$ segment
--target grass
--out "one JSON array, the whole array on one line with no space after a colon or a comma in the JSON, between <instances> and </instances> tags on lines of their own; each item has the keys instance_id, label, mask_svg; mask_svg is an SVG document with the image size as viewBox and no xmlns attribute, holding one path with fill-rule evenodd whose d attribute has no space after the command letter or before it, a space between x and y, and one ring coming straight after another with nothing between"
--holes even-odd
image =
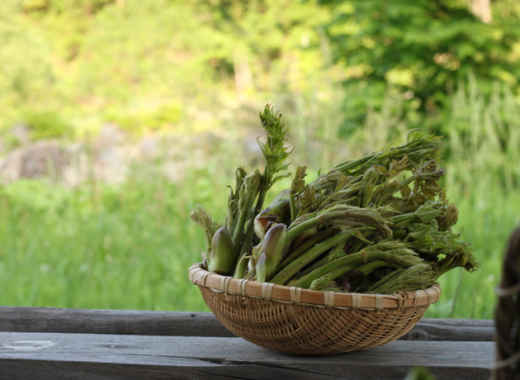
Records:
<instances>
[{"instance_id":1,"label":"grass","mask_svg":"<svg viewBox=\"0 0 520 380\"><path fill-rule=\"evenodd\" d=\"M495 288L500 280L501 262L507 240L511 232L520 221L520 194L512 192L505 194L496 187L481 187L471 194L451 194L450 199L456 203L459 209L459 221L456 228L461 234L464 240L470 243L473 251L480 264L480 268L476 272L470 273L457 269L446 274L440 279L440 283L442 291L440 302L431 306L426 315L432 317L481 318L489 319L493 318L495 303Z\"/></svg>"},{"instance_id":2,"label":"grass","mask_svg":"<svg viewBox=\"0 0 520 380\"><path fill-rule=\"evenodd\" d=\"M223 220L227 193L226 185L233 182L231 169L243 160L235 138L209 150L202 169L187 169L183 181L173 184L155 174L155 167L138 168L125 184L116 187L90 182L73 190L43 181L21 181L0 187L0 272L1 304L15 306L47 306L77 308L108 308L160 310L207 310L197 289L188 281L187 270L191 264L199 260L201 251L205 249L205 239L202 232L189 218L189 212L197 205L202 205L219 220ZM502 255L509 234L520 221L520 195L517 191L519 174L517 166L520 134L513 128L509 134L506 149L500 143L501 126L498 116L503 113L499 108L485 105L470 91L466 98L461 91L458 108L462 116L453 118L447 143L452 158L446 164L446 182L449 198L459 207L459 222L455 228L472 247L481 268L472 274L455 269L440 279L442 294L440 302L429 307L427 317L492 318L495 305L494 289L499 281ZM326 168L348 157L355 157L370 150L378 150L387 144L401 143L406 129L402 122L386 117L384 113L372 115L359 133L346 140L335 139L337 120L330 116L339 114L339 110L327 108L308 116L307 103L302 103L301 108L286 112L289 118L295 150L294 159L313 168L320 166ZM506 114L519 114L516 108L507 110ZM312 119L312 115L320 115L321 119ZM192 154L191 161L201 159Z\"/></svg>"},{"instance_id":3,"label":"grass","mask_svg":"<svg viewBox=\"0 0 520 380\"><path fill-rule=\"evenodd\" d=\"M3 222L0 228L0 287L4 290L1 304L21 306L45 306L87 308L120 308L161 310L203 310L204 306L195 288L187 282L187 267L197 260L204 244L202 233L187 219L189 211L196 202L214 210L210 203L215 199L209 196L214 185L206 180L211 176L201 175L191 183L199 191L187 193L179 187L161 181L144 183L130 182L118 189L88 187L72 191L57 188L53 185L40 182L19 182L4 189L0 203L0 217Z\"/></svg>"},{"instance_id":4,"label":"grass","mask_svg":"<svg viewBox=\"0 0 520 380\"><path fill-rule=\"evenodd\" d=\"M17 122L28 126L31 138L83 138L96 132L107 121L118 125L128 133L137 135L152 131L183 133L206 130L227 137L240 129L244 135L256 133L249 124L251 109L259 109L267 102L274 101L289 119L298 162L328 168L332 163L373 150L402 137L408 127L402 115L407 103L389 91L380 111L369 112L367 120L346 141L336 138L344 119L344 97L356 103L356 93L348 94L335 84L343 76L330 61L329 48L316 28L327 16L316 5L301 3L287 13L283 2L269 1L270 17L253 13L240 18L241 33L231 32L222 19L218 28L207 20L220 20L219 14L181 2L146 0L121 6L110 0L95 0L82 3L115 3L92 12L79 6L53 1L46 11L25 9L30 2L8 0L0 10L0 39L4 42L0 57L10 63L0 75L1 107L0 134L6 146L15 147L19 142L7 132ZM228 152L238 155L237 149L216 149L209 153L226 161L212 160L204 170L190 170L183 181L174 185L158 177L136 173L126 184L115 187L92 183L70 190L42 181L23 181L0 187L0 286L3 305L180 310L207 310L196 288L187 281L187 268L198 259L206 244L202 232L188 219L189 212L198 203L222 218L230 173L220 169L234 167ZM451 198L460 208L460 220L457 227L465 240L471 243L482 268L471 275L456 269L440 280L443 292L440 302L429 309L428 316L445 317L491 318L495 301L494 290L499 278L501 257L507 237L520 218L520 196L514 192L518 188L520 149L519 101L514 94L503 89L495 90L489 100L470 79L466 87L460 85L448 109L453 113L443 126L448 135L450 159L447 181ZM234 70L244 66L252 79L239 90Z\"/></svg>"},{"instance_id":5,"label":"grass","mask_svg":"<svg viewBox=\"0 0 520 380\"><path fill-rule=\"evenodd\" d=\"M46 306L76 308L97 308L200 311L207 310L196 288L188 281L187 268L198 259L206 244L201 229L189 220L189 212L198 203L223 219L226 191L227 175L216 175L222 171L214 165L203 170L191 171L181 183L173 185L159 178L146 181L137 176L118 188L91 184L72 190L41 181L23 181L1 188L0 195L0 288L4 289L1 304L15 306ZM494 289L499 278L501 256L509 233L519 221L520 209L520 195L512 192L504 194L491 187L477 189L470 194L452 191L449 198L459 205L460 217L457 227L465 240L470 242L481 265L480 270L471 274L456 270L444 276L441 281L442 293L441 301L428 310L429 317L492 318L495 300Z\"/></svg>"}]
</instances>

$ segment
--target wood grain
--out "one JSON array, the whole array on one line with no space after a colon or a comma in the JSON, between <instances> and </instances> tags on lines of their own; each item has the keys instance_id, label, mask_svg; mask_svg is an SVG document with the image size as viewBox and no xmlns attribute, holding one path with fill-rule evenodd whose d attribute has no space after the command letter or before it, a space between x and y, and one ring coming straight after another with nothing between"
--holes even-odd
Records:
<instances>
[{"instance_id":1,"label":"wood grain","mask_svg":"<svg viewBox=\"0 0 520 380\"><path fill-rule=\"evenodd\" d=\"M231 333L222 326L211 313L117 310L95 310L13 307L0 307L0 331L29 332L99 333L103 334L119 334L216 337L232 337ZM451 341L493 341L494 325L492 320L447 319L422 319L413 330L401 339L410 340Z\"/></svg>"},{"instance_id":2,"label":"wood grain","mask_svg":"<svg viewBox=\"0 0 520 380\"><path fill-rule=\"evenodd\" d=\"M426 366L440 379L488 379L493 361L494 344L490 342L449 342L399 341L366 351L326 357L303 357L283 355L260 348L240 338L120 335L91 334L35 333L2 332L0 336L0 379L96 379L271 379L275 378L322 379L403 379L409 369L415 366Z\"/></svg>"},{"instance_id":3,"label":"wood grain","mask_svg":"<svg viewBox=\"0 0 520 380\"><path fill-rule=\"evenodd\" d=\"M201 336L228 337L234 336L219 323L211 313L205 313L150 311L120 310L70 309L21 307L0 307L0 331L37 332L93 333L151 335L186 336Z\"/></svg>"},{"instance_id":4,"label":"wood grain","mask_svg":"<svg viewBox=\"0 0 520 380\"><path fill-rule=\"evenodd\" d=\"M400 339L406 340L448 341L493 341L495 330L493 320L448 319L434 319L424 318L407 334Z\"/></svg>"}]
</instances>

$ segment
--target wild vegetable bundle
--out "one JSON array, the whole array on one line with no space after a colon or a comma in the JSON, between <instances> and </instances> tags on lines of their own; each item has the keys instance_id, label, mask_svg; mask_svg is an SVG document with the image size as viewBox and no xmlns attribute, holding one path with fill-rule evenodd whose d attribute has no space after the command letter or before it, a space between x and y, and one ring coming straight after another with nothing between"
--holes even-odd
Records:
<instances>
[{"instance_id":1,"label":"wild vegetable bundle","mask_svg":"<svg viewBox=\"0 0 520 380\"><path fill-rule=\"evenodd\" d=\"M450 228L457 222L457 208L448 202L439 181L443 173L437 162L440 144L437 138L411 133L407 144L340 164L311 182L305 183L306 167L298 167L293 175L290 188L283 191L264 209L263 204L267 192L276 181L289 175L286 161L290 153L285 143L287 131L280 114L276 114L268 105L259 116L267 135L265 141L259 143L266 162L263 173L257 170L249 174L242 168L236 169L236 182L228 197L228 217L223 225L216 224L202 208L192 212L192 218L204 227L208 241L208 254L203 259L203 265L211 272L259 281L319 290L327 290L392 294L396 292L423 289L433 285L439 276L452 268L460 266L469 271L476 269L476 263L468 248Z\"/></svg>"}]
</instances>

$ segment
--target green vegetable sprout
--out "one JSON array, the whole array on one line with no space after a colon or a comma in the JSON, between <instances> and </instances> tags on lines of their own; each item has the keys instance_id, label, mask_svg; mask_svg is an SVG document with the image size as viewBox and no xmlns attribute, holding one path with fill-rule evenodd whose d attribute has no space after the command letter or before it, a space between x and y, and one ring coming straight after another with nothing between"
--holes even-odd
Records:
<instances>
[{"instance_id":1,"label":"green vegetable sprout","mask_svg":"<svg viewBox=\"0 0 520 380\"><path fill-rule=\"evenodd\" d=\"M325 290L389 294L428 288L436 282L439 276L458 266L472 272L477 268L477 264L467 245L451 230L458 217L457 208L448 202L440 181L444 173L437 162L441 144L438 138L421 134L415 131L409 134L406 144L339 164L312 182L306 182L306 167L300 166L296 168L289 188L279 193L270 205L264 208L265 195L279 179L289 176L287 160L291 152L286 142L288 132L280 114L267 105L259 117L267 138L258 141L265 160L265 170L248 173L242 167L236 170L234 189L230 188L227 219L222 225L215 223L205 211L197 208L191 217L205 229L209 251L203 258L203 266L210 271L239 278L319 290Z\"/></svg>"}]
</instances>

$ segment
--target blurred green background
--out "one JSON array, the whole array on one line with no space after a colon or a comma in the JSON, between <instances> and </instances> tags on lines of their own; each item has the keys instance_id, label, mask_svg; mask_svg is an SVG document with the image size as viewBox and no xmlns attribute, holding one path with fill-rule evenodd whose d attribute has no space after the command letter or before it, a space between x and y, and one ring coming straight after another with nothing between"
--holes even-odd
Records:
<instances>
[{"instance_id":1,"label":"blurred green background","mask_svg":"<svg viewBox=\"0 0 520 380\"><path fill-rule=\"evenodd\" d=\"M347 1L223 0L4 0L0 9L0 279L1 305L207 311L196 288L187 280L187 268L199 259L205 243L202 231L189 220L189 211L200 204L222 220L224 216L227 193L236 166L254 167L262 164L255 140L260 134L258 112L269 102L282 112L289 124L295 163L303 163L316 170L392 144L402 144L409 129L420 128L443 137L443 164L446 169L445 183L450 199L458 205L460 217L456 230L471 244L482 268L471 275L455 269L441 279L442 299L428 310L429 317L492 318L503 250L510 232L520 220L520 84L520 3L514 0L353 0Z\"/></svg>"}]
</instances>

